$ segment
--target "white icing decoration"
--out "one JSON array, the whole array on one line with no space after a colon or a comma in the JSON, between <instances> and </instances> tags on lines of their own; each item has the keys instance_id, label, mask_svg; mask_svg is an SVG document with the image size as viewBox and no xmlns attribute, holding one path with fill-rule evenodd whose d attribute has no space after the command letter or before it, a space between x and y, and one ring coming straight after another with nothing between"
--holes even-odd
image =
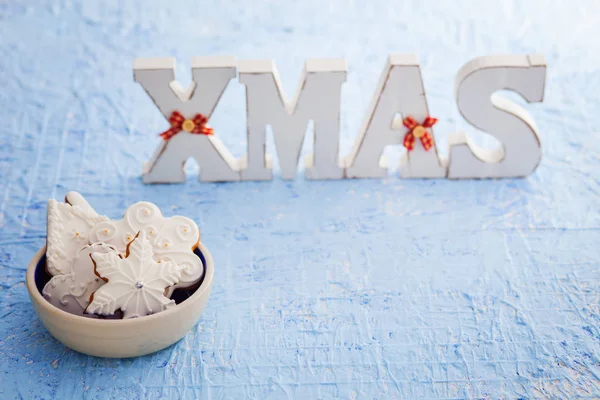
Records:
<instances>
[{"instance_id":1,"label":"white icing decoration","mask_svg":"<svg viewBox=\"0 0 600 400\"><path fill-rule=\"evenodd\" d=\"M52 276L69 274L71 266L77 252L88 241L90 230L96 225L108 221L108 218L100 215L85 208L68 204L58 202L52 198L48 203L47 238L47 249L46 253L47 261L47 270Z\"/></svg>"},{"instance_id":2,"label":"white icing decoration","mask_svg":"<svg viewBox=\"0 0 600 400\"><path fill-rule=\"evenodd\" d=\"M112 315L120 308L124 314L123 318L130 318L139 317L159 312L175 306L175 301L164 296L165 289L178 283L181 276L181 269L174 263L165 261L157 262L153 259L152 247L146 236L142 230L129 246L129 255L123 260L114 253L92 253L91 257L96 265L96 273L109 281L94 293L93 301L89 305L86 312L103 315Z\"/></svg>"},{"instance_id":3,"label":"white icing decoration","mask_svg":"<svg viewBox=\"0 0 600 400\"><path fill-rule=\"evenodd\" d=\"M84 314L85 307L82 307L72 292L82 295L81 291L78 290L73 274L68 275L59 275L52 277L50 281L45 286L42 292L43 295L46 300L56 307L72 314L91 317L92 316Z\"/></svg>"},{"instance_id":4,"label":"white icing decoration","mask_svg":"<svg viewBox=\"0 0 600 400\"><path fill-rule=\"evenodd\" d=\"M81 231L77 229L72 229L71 232L71 238L77 241L81 242L85 242L87 239L87 232Z\"/></svg>"},{"instance_id":5,"label":"white icing decoration","mask_svg":"<svg viewBox=\"0 0 600 400\"><path fill-rule=\"evenodd\" d=\"M94 231L96 234L96 239L106 242L114 238L117 232L117 227L114 221L107 221L96 225Z\"/></svg>"},{"instance_id":6,"label":"white icing decoration","mask_svg":"<svg viewBox=\"0 0 600 400\"><path fill-rule=\"evenodd\" d=\"M145 227L145 231L147 235L148 236L153 237L157 235L158 231L158 230L155 226L151 225L149 225Z\"/></svg>"},{"instance_id":7,"label":"white icing decoration","mask_svg":"<svg viewBox=\"0 0 600 400\"><path fill-rule=\"evenodd\" d=\"M128 232L124 234L121 239L122 240L122 244L126 246L135 238L135 234L131 232Z\"/></svg>"},{"instance_id":8,"label":"white icing decoration","mask_svg":"<svg viewBox=\"0 0 600 400\"><path fill-rule=\"evenodd\" d=\"M159 209L151 203L147 203L147 206L140 206L136 211L136 222L144 224L150 223L149 222L158 215L162 216Z\"/></svg>"},{"instance_id":9,"label":"white icing decoration","mask_svg":"<svg viewBox=\"0 0 600 400\"><path fill-rule=\"evenodd\" d=\"M90 257L91 253L111 253L120 258L120 254L114 246L101 243L96 243L84 247L78 252L73 262L70 274L54 276L45 286L42 293L47 300L55 306L69 313L82 316L90 316L83 311L89 304L90 297L95 291L106 283L94 273L94 265Z\"/></svg>"},{"instance_id":10,"label":"white icing decoration","mask_svg":"<svg viewBox=\"0 0 600 400\"><path fill-rule=\"evenodd\" d=\"M204 267L200 259L193 251L200 239L200 230L194 221L182 216L164 217L157 206L149 202L137 202L129 207L121 220L102 223L95 226L90 233L91 242L101 241L113 245L120 251L124 253L127 246L138 232L143 232L152 247L155 262L166 258L178 265L184 264L185 269L179 282L176 286L169 289L169 296L175 288L192 286L200 280L204 273Z\"/></svg>"},{"instance_id":11,"label":"white icing decoration","mask_svg":"<svg viewBox=\"0 0 600 400\"><path fill-rule=\"evenodd\" d=\"M178 236L180 240L189 240L191 239L193 234L192 229L190 226L184 223L184 224L179 225L176 230L177 236Z\"/></svg>"},{"instance_id":12,"label":"white icing decoration","mask_svg":"<svg viewBox=\"0 0 600 400\"><path fill-rule=\"evenodd\" d=\"M171 241L168 239L170 238L164 238L158 241L158 245L160 248L167 249L171 246Z\"/></svg>"}]
</instances>

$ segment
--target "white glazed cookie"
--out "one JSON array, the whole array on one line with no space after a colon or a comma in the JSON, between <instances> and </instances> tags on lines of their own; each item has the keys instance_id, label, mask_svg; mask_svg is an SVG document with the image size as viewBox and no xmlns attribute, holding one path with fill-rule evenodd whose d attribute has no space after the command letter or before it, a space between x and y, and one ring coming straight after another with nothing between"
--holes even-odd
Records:
<instances>
[{"instance_id":1,"label":"white glazed cookie","mask_svg":"<svg viewBox=\"0 0 600 400\"><path fill-rule=\"evenodd\" d=\"M90 231L98 223L109 221L107 217L101 216L90 209L64 203L52 199L48 201L46 263L48 273L53 276L71 274L70 269L78 250L89 243Z\"/></svg>"},{"instance_id":2,"label":"white glazed cookie","mask_svg":"<svg viewBox=\"0 0 600 400\"><path fill-rule=\"evenodd\" d=\"M45 286L42 293L45 299L57 308L72 314L81 316L94 317L84 313L85 307L82 307L81 303L78 298L86 295L86 288L81 289L81 291L78 291L77 284L73 275L69 274L70 275L58 275L53 277Z\"/></svg>"},{"instance_id":3,"label":"white glazed cookie","mask_svg":"<svg viewBox=\"0 0 600 400\"><path fill-rule=\"evenodd\" d=\"M178 283L181 276L182 269L173 262L165 261L156 262L153 258L152 247L143 229L128 246L126 258L122 259L115 253L92 253L91 257L95 264L96 274L108 281L94 293L86 312L91 314L106 315L112 315L119 309L124 313L123 318L134 318L156 313L175 306L175 301L165 296L166 289Z\"/></svg>"},{"instance_id":4,"label":"white glazed cookie","mask_svg":"<svg viewBox=\"0 0 600 400\"><path fill-rule=\"evenodd\" d=\"M72 274L76 275L78 281L82 282L88 282L98 278L94 271L94 264L91 258L91 254L95 252L100 253L113 253L122 258L123 254L117 250L115 246L106 243L98 242L84 247L79 251L72 267Z\"/></svg>"},{"instance_id":5,"label":"white glazed cookie","mask_svg":"<svg viewBox=\"0 0 600 400\"><path fill-rule=\"evenodd\" d=\"M188 218L181 216L176 216L168 218L164 217L157 206L149 202L138 202L128 207L122 220L116 221L110 220L102 222L94 226L90 233L91 242L103 242L114 245L120 252L125 252L127 246L139 231L144 233L152 248L155 261L170 261L178 265L182 270L181 277L177 285L169 289L168 295L170 296L175 288L192 286L200 280L204 273L204 267L200 259L193 251L197 246L200 239L200 231L195 222Z\"/></svg>"},{"instance_id":6,"label":"white glazed cookie","mask_svg":"<svg viewBox=\"0 0 600 400\"><path fill-rule=\"evenodd\" d=\"M89 314L85 314L84 311L89 304L91 295L102 286L106 283L94 273L94 264L90 256L93 253L110 253L120 258L122 256L114 246L109 245L102 243L96 243L84 247L80 249L75 258L72 265L72 273L65 275L58 275L53 277L45 286L42 292L43 296L54 306L72 314L91 317Z\"/></svg>"}]
</instances>

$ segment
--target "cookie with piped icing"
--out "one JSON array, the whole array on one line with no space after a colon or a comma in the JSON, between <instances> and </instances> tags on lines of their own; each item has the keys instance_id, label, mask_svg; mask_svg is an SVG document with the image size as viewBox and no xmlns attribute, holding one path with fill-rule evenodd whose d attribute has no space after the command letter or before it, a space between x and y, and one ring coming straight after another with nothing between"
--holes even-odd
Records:
<instances>
[{"instance_id":1,"label":"cookie with piped icing","mask_svg":"<svg viewBox=\"0 0 600 400\"><path fill-rule=\"evenodd\" d=\"M139 232L143 232L152 249L154 261L173 262L181 268L181 276L177 284L168 289L168 296L170 297L174 289L190 287L200 281L204 274L204 267L202 261L194 252L200 240L200 231L196 223L190 219L182 216L164 217L158 207L152 203L141 201L130 206L126 211L123 218L117 221L111 220L103 221L95 225L90 232L90 240L94 242L102 242L114 245L120 252L125 252L127 246Z\"/></svg>"},{"instance_id":2,"label":"cookie with piped icing","mask_svg":"<svg viewBox=\"0 0 600 400\"><path fill-rule=\"evenodd\" d=\"M112 315L119 310L123 311L123 319L141 317L163 311L175 306L175 301L165 295L169 288L177 284L181 277L183 268L172 262L162 260L156 261L153 256L153 248L146 233L142 230L134 238L127 247L126 255L124 259L114 252L94 252L90 254L95 266L95 273L107 283L95 291L85 312L89 314L106 315Z\"/></svg>"},{"instance_id":3,"label":"cookie with piped icing","mask_svg":"<svg viewBox=\"0 0 600 400\"><path fill-rule=\"evenodd\" d=\"M91 258L91 253L102 254L112 254L116 257L121 258L123 256L114 246L102 243L93 243L95 244L85 246L78 251L71 266L71 272L67 274L56 275L46 284L42 292L43 296L52 304L58 308L75 315L93 317L92 315L83 312L89 305L92 294L105 284L105 281L96 275L94 271L94 264Z\"/></svg>"},{"instance_id":4,"label":"cookie with piped icing","mask_svg":"<svg viewBox=\"0 0 600 400\"><path fill-rule=\"evenodd\" d=\"M53 199L48 200L47 229L46 268L50 276L65 275L70 274L73 261L79 250L84 246L90 243L90 234L93 227L99 223L109 221L108 217L98 215L93 209L71 204L59 202Z\"/></svg>"}]
</instances>

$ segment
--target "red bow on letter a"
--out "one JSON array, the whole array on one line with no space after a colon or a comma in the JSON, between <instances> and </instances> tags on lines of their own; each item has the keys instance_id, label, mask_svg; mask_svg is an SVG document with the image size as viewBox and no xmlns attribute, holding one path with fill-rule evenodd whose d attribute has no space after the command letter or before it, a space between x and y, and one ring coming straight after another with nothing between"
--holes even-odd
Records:
<instances>
[{"instance_id":1,"label":"red bow on letter a","mask_svg":"<svg viewBox=\"0 0 600 400\"><path fill-rule=\"evenodd\" d=\"M159 135L166 141L170 139L178 133L183 130L193 134L213 135L213 129L207 126L208 119L200 113L196 114L193 119L185 119L182 114L177 111L173 111L169 117L169 121L172 127Z\"/></svg>"},{"instance_id":2,"label":"red bow on letter a","mask_svg":"<svg viewBox=\"0 0 600 400\"><path fill-rule=\"evenodd\" d=\"M422 124L418 124L413 117L409 116L403 120L403 125L410 130L405 135L403 144L409 153L414 147L416 138L420 139L423 147L427 152L433 145L433 140L430 134L427 130L427 128L431 128L438 120L429 116L424 120Z\"/></svg>"}]
</instances>

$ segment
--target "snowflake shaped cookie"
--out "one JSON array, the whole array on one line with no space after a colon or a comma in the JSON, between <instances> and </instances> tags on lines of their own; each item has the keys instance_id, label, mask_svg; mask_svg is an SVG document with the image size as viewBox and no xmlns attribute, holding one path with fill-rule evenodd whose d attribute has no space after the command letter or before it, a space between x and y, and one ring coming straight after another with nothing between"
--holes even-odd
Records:
<instances>
[{"instance_id":1,"label":"snowflake shaped cookie","mask_svg":"<svg viewBox=\"0 0 600 400\"><path fill-rule=\"evenodd\" d=\"M106 282L94 274L94 265L90 256L93 253L112 253L121 258L121 255L114 246L109 245L102 243L96 243L84 247L80 249L75 258L71 267L71 273L64 275L56 275L46 284L42 292L43 296L52 304L58 308L69 313L82 316L94 317L83 312L89 304L91 295Z\"/></svg>"},{"instance_id":2,"label":"snowflake shaped cookie","mask_svg":"<svg viewBox=\"0 0 600 400\"><path fill-rule=\"evenodd\" d=\"M159 312L175 306L175 302L164 295L168 288L178 283L182 274L182 268L173 262L167 261L154 261L153 256L153 249L145 231L141 231L127 247L127 257L122 259L114 253L92 253L91 257L94 262L96 274L108 282L98 289L93 295L92 300L86 310L87 314L112 315L119 309L124 313L123 318L130 318L139 317Z\"/></svg>"},{"instance_id":3,"label":"snowflake shaped cookie","mask_svg":"<svg viewBox=\"0 0 600 400\"><path fill-rule=\"evenodd\" d=\"M171 261L180 267L182 271L181 279L177 285L169 289L169 295L177 287L190 287L199 281L204 273L204 267L199 257L193 252L200 240L200 231L195 222L188 218L182 216L164 217L158 207L152 203L142 201L132 205L126 210L123 219L116 221L110 220L102 222L94 226L90 233L90 241L95 242L102 242L114 245L119 251L124 252L127 246L139 231L144 233L152 248L154 261Z\"/></svg>"},{"instance_id":4,"label":"snowflake shaped cookie","mask_svg":"<svg viewBox=\"0 0 600 400\"><path fill-rule=\"evenodd\" d=\"M96 213L90 208L64 203L51 199L48 203L47 232L47 252L46 250L47 269L48 273L53 276L70 274L72 264L79 250L88 243L91 229L98 223L109 221L107 217L101 216Z\"/></svg>"}]
</instances>

